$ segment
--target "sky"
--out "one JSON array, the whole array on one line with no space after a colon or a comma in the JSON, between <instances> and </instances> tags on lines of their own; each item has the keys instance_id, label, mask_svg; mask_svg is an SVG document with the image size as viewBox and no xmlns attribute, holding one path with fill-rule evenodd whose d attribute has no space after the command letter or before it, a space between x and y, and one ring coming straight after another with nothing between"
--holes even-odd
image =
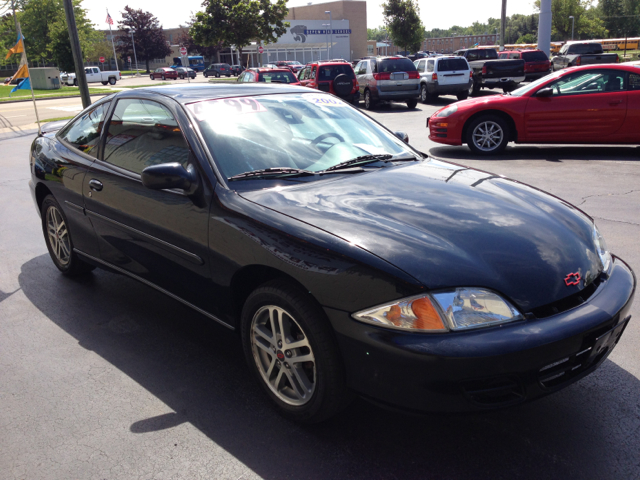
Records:
<instances>
[{"instance_id":1,"label":"sky","mask_svg":"<svg viewBox=\"0 0 640 480\"><path fill-rule=\"evenodd\" d=\"M116 26L121 17L120 13L127 5L133 8L149 11L157 17L164 28L173 28L186 23L192 13L202 10L202 0L181 0L177 1L157 0L110 0L106 2L102 0L83 0L82 4L84 8L88 10L90 20L100 29L109 27L105 22L106 16L106 4ZM490 17L499 18L501 14L501 0L418 0L422 22L426 29L441 28L445 29L455 25L464 27L469 26L475 21L484 22ZM367 0L367 28L373 28L383 26L382 4L385 0ZM515 14L530 14L534 12L533 0L508 0L507 7L507 16ZM303 6L311 0L289 0L288 7ZM326 2L312 0L313 4Z\"/></svg>"}]
</instances>

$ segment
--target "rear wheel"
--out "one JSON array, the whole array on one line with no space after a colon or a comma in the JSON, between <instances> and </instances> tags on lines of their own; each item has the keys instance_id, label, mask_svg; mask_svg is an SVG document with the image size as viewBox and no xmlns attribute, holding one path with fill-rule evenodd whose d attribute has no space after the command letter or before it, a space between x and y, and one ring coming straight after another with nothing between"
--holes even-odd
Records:
<instances>
[{"instance_id":1,"label":"rear wheel","mask_svg":"<svg viewBox=\"0 0 640 480\"><path fill-rule=\"evenodd\" d=\"M116 83L116 79L114 77L110 77L112 78L109 78L109 84L111 85L115 85Z\"/></svg>"},{"instance_id":2,"label":"rear wheel","mask_svg":"<svg viewBox=\"0 0 640 480\"><path fill-rule=\"evenodd\" d=\"M247 362L265 392L281 414L292 420L307 423L314 423L327 419L346 406L351 396L347 388L344 370L337 345L329 323L321 309L310 297L309 293L285 281L274 280L255 290L246 300L242 313L242 343Z\"/></svg>"},{"instance_id":3,"label":"rear wheel","mask_svg":"<svg viewBox=\"0 0 640 480\"><path fill-rule=\"evenodd\" d=\"M372 98L371 94L369 90L366 90L364 94L364 101L365 109L368 110L372 110L374 109L376 105Z\"/></svg>"},{"instance_id":4,"label":"rear wheel","mask_svg":"<svg viewBox=\"0 0 640 480\"><path fill-rule=\"evenodd\" d=\"M456 96L458 100L464 100L468 98L469 94L469 93L466 89L465 91L459 92Z\"/></svg>"},{"instance_id":5,"label":"rear wheel","mask_svg":"<svg viewBox=\"0 0 640 480\"><path fill-rule=\"evenodd\" d=\"M78 86L78 82L77 79L74 79L73 84L74 86Z\"/></svg>"},{"instance_id":6,"label":"rear wheel","mask_svg":"<svg viewBox=\"0 0 640 480\"><path fill-rule=\"evenodd\" d=\"M493 115L483 115L473 120L468 126L466 136L466 143L473 152L480 155L488 155L500 153L505 149L510 137L510 130L506 121L500 117Z\"/></svg>"},{"instance_id":7,"label":"rear wheel","mask_svg":"<svg viewBox=\"0 0 640 480\"><path fill-rule=\"evenodd\" d=\"M206 73L207 72L203 73L203 76L206 78L208 78L208 74Z\"/></svg>"},{"instance_id":8,"label":"rear wheel","mask_svg":"<svg viewBox=\"0 0 640 480\"><path fill-rule=\"evenodd\" d=\"M216 72L215 76L216 78L220 78L220 73L218 72Z\"/></svg>"},{"instance_id":9,"label":"rear wheel","mask_svg":"<svg viewBox=\"0 0 640 480\"><path fill-rule=\"evenodd\" d=\"M431 99L426 84L422 84L420 88L420 99L422 103L426 103Z\"/></svg>"},{"instance_id":10,"label":"rear wheel","mask_svg":"<svg viewBox=\"0 0 640 480\"><path fill-rule=\"evenodd\" d=\"M468 96L476 96L480 89L480 86L473 78L472 81L469 87L468 92Z\"/></svg>"},{"instance_id":11,"label":"rear wheel","mask_svg":"<svg viewBox=\"0 0 640 480\"><path fill-rule=\"evenodd\" d=\"M413 109L417 107L418 101L417 99L406 100L407 107L410 109Z\"/></svg>"},{"instance_id":12,"label":"rear wheel","mask_svg":"<svg viewBox=\"0 0 640 480\"><path fill-rule=\"evenodd\" d=\"M58 203L52 195L48 195L44 200L42 204L41 215L43 232L48 251L56 267L65 275L72 276L83 274L89 272L95 268L95 267L81 260L77 254L73 250L73 244L66 217L63 212Z\"/></svg>"}]
</instances>

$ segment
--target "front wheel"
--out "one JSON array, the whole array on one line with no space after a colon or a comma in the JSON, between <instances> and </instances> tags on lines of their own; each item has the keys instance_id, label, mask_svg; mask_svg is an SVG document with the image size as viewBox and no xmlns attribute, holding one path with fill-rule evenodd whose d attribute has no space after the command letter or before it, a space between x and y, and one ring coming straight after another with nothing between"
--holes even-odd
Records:
<instances>
[{"instance_id":1,"label":"front wheel","mask_svg":"<svg viewBox=\"0 0 640 480\"><path fill-rule=\"evenodd\" d=\"M208 78L208 74L207 73L203 73L204 78Z\"/></svg>"},{"instance_id":2,"label":"front wheel","mask_svg":"<svg viewBox=\"0 0 640 480\"><path fill-rule=\"evenodd\" d=\"M375 107L375 103L372 98L369 90L366 90L364 94L364 101L365 109L368 110L373 110Z\"/></svg>"},{"instance_id":3,"label":"front wheel","mask_svg":"<svg viewBox=\"0 0 640 480\"><path fill-rule=\"evenodd\" d=\"M73 84L74 86L78 86L78 82L77 79L74 79Z\"/></svg>"},{"instance_id":4,"label":"front wheel","mask_svg":"<svg viewBox=\"0 0 640 480\"><path fill-rule=\"evenodd\" d=\"M165 75L162 75L161 77L161 81L162 79L164 82L165 78Z\"/></svg>"},{"instance_id":5,"label":"front wheel","mask_svg":"<svg viewBox=\"0 0 640 480\"><path fill-rule=\"evenodd\" d=\"M246 300L242 313L242 340L245 356L251 370L279 413L292 420L307 423L317 423L330 417L346 406L351 396L346 386L345 374L337 345L329 323L321 309L305 291L285 281L274 280L255 290Z\"/></svg>"},{"instance_id":6,"label":"front wheel","mask_svg":"<svg viewBox=\"0 0 640 480\"><path fill-rule=\"evenodd\" d=\"M493 115L483 115L473 120L469 125L466 131L466 142L473 153L481 155L488 155L501 153L505 149L510 137L510 129L506 121L500 117Z\"/></svg>"},{"instance_id":7,"label":"front wheel","mask_svg":"<svg viewBox=\"0 0 640 480\"><path fill-rule=\"evenodd\" d=\"M42 226L44 236L47 248L55 266L64 274L68 276L73 276L83 274L89 272L96 268L80 259L76 252L73 251L73 244L67 220L59 204L52 195L48 195L43 201L41 210Z\"/></svg>"},{"instance_id":8,"label":"front wheel","mask_svg":"<svg viewBox=\"0 0 640 480\"><path fill-rule=\"evenodd\" d=\"M216 72L215 76L216 78L220 78L220 73Z\"/></svg>"},{"instance_id":9,"label":"front wheel","mask_svg":"<svg viewBox=\"0 0 640 480\"><path fill-rule=\"evenodd\" d=\"M150 76L151 81L152 80L154 80L154 76L152 73Z\"/></svg>"}]
</instances>

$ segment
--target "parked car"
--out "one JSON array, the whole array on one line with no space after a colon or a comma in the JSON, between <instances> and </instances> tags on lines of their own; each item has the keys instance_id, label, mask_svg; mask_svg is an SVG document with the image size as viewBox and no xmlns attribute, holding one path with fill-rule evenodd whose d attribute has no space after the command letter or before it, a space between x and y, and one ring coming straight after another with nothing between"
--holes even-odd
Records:
<instances>
[{"instance_id":1,"label":"parked car","mask_svg":"<svg viewBox=\"0 0 640 480\"><path fill-rule=\"evenodd\" d=\"M248 69L239 76L237 80L240 83L254 83L258 82L273 83L279 83L293 85L300 85L298 78L287 68L274 69L258 68L251 68L253 69Z\"/></svg>"},{"instance_id":2,"label":"parked car","mask_svg":"<svg viewBox=\"0 0 640 480\"><path fill-rule=\"evenodd\" d=\"M492 96L459 102L439 110L428 119L429 138L435 142L453 145L467 144L475 154L496 154L501 152L510 141L521 143L586 144L640 144L640 67L621 64L596 66L575 67L551 74L511 92L510 95Z\"/></svg>"},{"instance_id":3,"label":"parked car","mask_svg":"<svg viewBox=\"0 0 640 480\"><path fill-rule=\"evenodd\" d=\"M241 65L231 65L231 70L233 75L238 76L244 71L245 71L245 67Z\"/></svg>"},{"instance_id":4,"label":"parked car","mask_svg":"<svg viewBox=\"0 0 640 480\"><path fill-rule=\"evenodd\" d=\"M211 64L208 68L203 71L203 77L207 78L211 76L218 78L223 75L229 77L233 75L230 65L225 63L214 63L216 64Z\"/></svg>"},{"instance_id":5,"label":"parked car","mask_svg":"<svg viewBox=\"0 0 640 480\"><path fill-rule=\"evenodd\" d=\"M468 63L464 57L446 56L434 58L425 58L414 61L414 63L420 76L420 99L424 104L435 99L440 95L456 95L459 101L468 98L469 87L472 82L472 73Z\"/></svg>"},{"instance_id":6,"label":"parked car","mask_svg":"<svg viewBox=\"0 0 640 480\"><path fill-rule=\"evenodd\" d=\"M552 56L552 68L554 72L568 67L598 64L619 63L619 59L618 55L614 53L604 53L601 43L593 42L569 42L562 46L558 54Z\"/></svg>"},{"instance_id":7,"label":"parked car","mask_svg":"<svg viewBox=\"0 0 640 480\"><path fill-rule=\"evenodd\" d=\"M349 102L354 104L358 104L360 97L359 86L353 68L349 62L318 61L306 65L297 76L301 85L333 94L344 99Z\"/></svg>"},{"instance_id":8,"label":"parked car","mask_svg":"<svg viewBox=\"0 0 640 480\"><path fill-rule=\"evenodd\" d=\"M454 55L465 57L469 64L473 72L473 81L469 89L469 96L476 95L483 88L493 89L496 88L501 88L505 93L517 88L518 84L525 80L525 75L524 68L525 62L521 59L503 59L499 60L497 51L493 48L474 48L472 49L462 49L455 52Z\"/></svg>"},{"instance_id":9,"label":"parked car","mask_svg":"<svg viewBox=\"0 0 640 480\"><path fill-rule=\"evenodd\" d=\"M110 84L115 85L118 80L121 80L120 71L102 71L97 67L85 67L84 70L87 83L101 83L104 85ZM61 83L71 86L77 86L78 84L75 73L61 73L60 77Z\"/></svg>"},{"instance_id":10,"label":"parked car","mask_svg":"<svg viewBox=\"0 0 640 480\"><path fill-rule=\"evenodd\" d=\"M264 64L259 68L274 69L280 68L275 64L267 63L269 64Z\"/></svg>"},{"instance_id":11,"label":"parked car","mask_svg":"<svg viewBox=\"0 0 640 480\"><path fill-rule=\"evenodd\" d=\"M281 68L284 67L289 69L293 72L292 73L296 74L305 66L300 63L301 62L288 60L286 61L279 61L275 62L276 66Z\"/></svg>"},{"instance_id":12,"label":"parked car","mask_svg":"<svg viewBox=\"0 0 640 480\"><path fill-rule=\"evenodd\" d=\"M184 79L188 77L192 79L196 79L197 73L194 69L186 67L176 67L175 70L178 74L179 79Z\"/></svg>"},{"instance_id":13,"label":"parked car","mask_svg":"<svg viewBox=\"0 0 640 480\"><path fill-rule=\"evenodd\" d=\"M544 51L535 49L530 49L528 50L517 50L503 51L498 54L499 59L522 59L525 63L524 67L525 81L533 81L548 75L551 71L551 62Z\"/></svg>"},{"instance_id":14,"label":"parked car","mask_svg":"<svg viewBox=\"0 0 640 480\"><path fill-rule=\"evenodd\" d=\"M123 91L97 101L57 131L46 124L30 150L30 186L52 262L65 276L84 275L98 266L140 281L238 334L251 373L280 414L300 422L317 422L336 414L356 394L408 411L480 411L516 405L558 391L596 370L611 353L628 323L636 283L632 271L619 257L612 256L593 220L568 202L508 178L428 158L387 129L334 96L297 87L260 85L190 88L184 85ZM113 298L120 314L129 301ZM64 301L49 307L64 312ZM63 290L74 286L65 280Z\"/></svg>"},{"instance_id":15,"label":"parked car","mask_svg":"<svg viewBox=\"0 0 640 480\"><path fill-rule=\"evenodd\" d=\"M176 69L174 69L167 67L162 67L157 69L150 73L150 80L161 79L161 80L172 79L177 80L179 75Z\"/></svg>"},{"instance_id":16,"label":"parked car","mask_svg":"<svg viewBox=\"0 0 640 480\"><path fill-rule=\"evenodd\" d=\"M405 102L409 109L416 108L420 92L420 77L414 64L407 58L395 56L370 58L362 61L355 68L356 77L359 85L360 92L364 99L365 108L369 110L374 109L380 102Z\"/></svg>"}]
</instances>

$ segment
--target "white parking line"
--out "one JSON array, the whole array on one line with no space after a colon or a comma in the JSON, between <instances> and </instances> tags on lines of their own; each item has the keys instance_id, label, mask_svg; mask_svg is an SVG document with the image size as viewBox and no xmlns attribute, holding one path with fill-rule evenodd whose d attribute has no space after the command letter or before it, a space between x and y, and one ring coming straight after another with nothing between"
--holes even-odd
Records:
<instances>
[{"instance_id":1,"label":"white parking line","mask_svg":"<svg viewBox=\"0 0 640 480\"><path fill-rule=\"evenodd\" d=\"M14 116L7 116L3 118L12 118L23 117L27 115L16 115Z\"/></svg>"},{"instance_id":2,"label":"white parking line","mask_svg":"<svg viewBox=\"0 0 640 480\"><path fill-rule=\"evenodd\" d=\"M47 107L47 109L58 110L69 112L78 112L82 110L82 106L70 106L66 107L63 106L59 107Z\"/></svg>"}]
</instances>

